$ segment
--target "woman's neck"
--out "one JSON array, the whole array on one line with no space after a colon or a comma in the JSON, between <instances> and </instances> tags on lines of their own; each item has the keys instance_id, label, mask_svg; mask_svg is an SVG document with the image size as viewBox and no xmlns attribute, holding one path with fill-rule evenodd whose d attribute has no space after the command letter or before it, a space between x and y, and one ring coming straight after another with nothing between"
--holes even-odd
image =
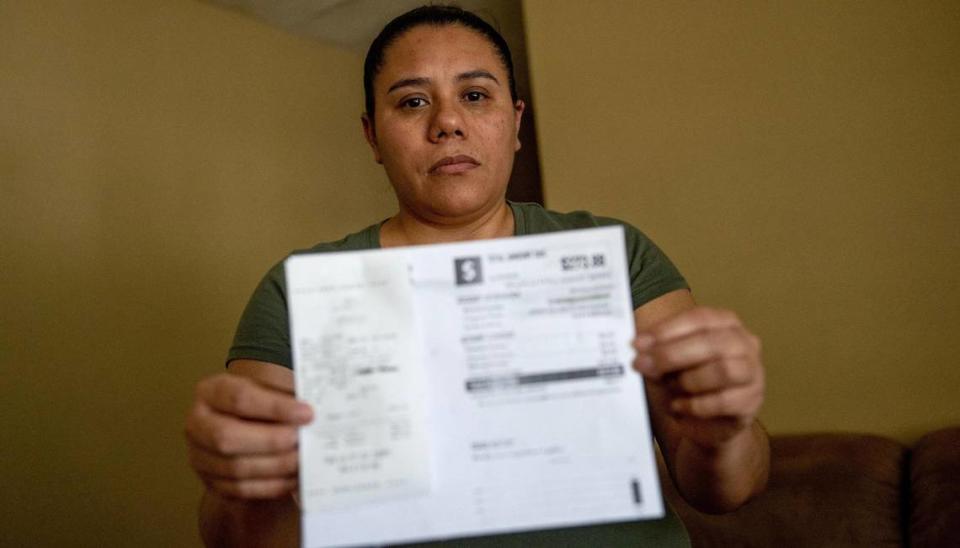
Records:
<instances>
[{"instance_id":1,"label":"woman's neck","mask_svg":"<svg viewBox=\"0 0 960 548\"><path fill-rule=\"evenodd\" d=\"M380 247L389 247L487 239L513 236L515 228L515 223L512 209L505 200L474 217L458 220L446 220L439 222L419 216L401 206L400 211L380 226Z\"/></svg>"}]
</instances>

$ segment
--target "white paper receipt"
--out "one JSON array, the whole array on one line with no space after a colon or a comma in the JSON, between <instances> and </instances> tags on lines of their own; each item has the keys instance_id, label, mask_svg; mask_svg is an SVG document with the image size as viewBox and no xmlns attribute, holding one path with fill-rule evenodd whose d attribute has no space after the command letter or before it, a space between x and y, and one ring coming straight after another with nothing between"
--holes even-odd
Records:
<instances>
[{"instance_id":1,"label":"white paper receipt","mask_svg":"<svg viewBox=\"0 0 960 548\"><path fill-rule=\"evenodd\" d=\"M642 382L631 368L634 327L622 228L606 227L532 236L404 248L291 256L285 264L297 396L315 406L315 421L300 432L300 487L303 546L316 547L412 542L661 517L663 509Z\"/></svg>"}]
</instances>

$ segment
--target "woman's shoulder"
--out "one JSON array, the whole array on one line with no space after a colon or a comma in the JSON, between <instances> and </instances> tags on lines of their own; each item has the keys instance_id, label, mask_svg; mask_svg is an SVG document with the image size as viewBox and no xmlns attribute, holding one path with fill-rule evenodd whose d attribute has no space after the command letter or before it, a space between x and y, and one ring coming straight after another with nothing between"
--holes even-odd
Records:
<instances>
[{"instance_id":1,"label":"woman's shoulder","mask_svg":"<svg viewBox=\"0 0 960 548\"><path fill-rule=\"evenodd\" d=\"M382 222L373 224L359 231L349 234L338 240L318 243L309 248L294 250L290 255L306 254L311 253L323 253L343 251L354 251L359 250L374 249L379 247L379 229Z\"/></svg>"},{"instance_id":2,"label":"woman's shoulder","mask_svg":"<svg viewBox=\"0 0 960 548\"><path fill-rule=\"evenodd\" d=\"M539 203L527 202L509 202L513 209L517 228L516 235L523 235L615 225L621 225L630 230L636 230L632 225L619 219L597 215L587 210L575 210L567 212L561 212L548 209Z\"/></svg>"},{"instance_id":3,"label":"woman's shoulder","mask_svg":"<svg viewBox=\"0 0 960 548\"><path fill-rule=\"evenodd\" d=\"M283 293L285 285L284 263L287 258L296 255L353 251L379 248L379 228L382 222L373 224L359 231L351 233L337 240L322 242L316 244L308 248L295 249L275 263L271 267L264 276L264 281L268 281L278 286Z\"/></svg>"}]
</instances>

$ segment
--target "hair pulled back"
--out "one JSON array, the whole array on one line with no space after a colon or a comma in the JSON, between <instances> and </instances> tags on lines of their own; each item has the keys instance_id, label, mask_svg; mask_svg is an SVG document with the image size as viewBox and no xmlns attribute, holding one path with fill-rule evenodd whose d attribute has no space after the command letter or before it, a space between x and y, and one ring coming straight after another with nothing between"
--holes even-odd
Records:
<instances>
[{"instance_id":1,"label":"hair pulled back","mask_svg":"<svg viewBox=\"0 0 960 548\"><path fill-rule=\"evenodd\" d=\"M497 30L478 15L456 6L448 5L426 5L407 12L397 17L388 23L370 45L364 63L363 82L366 114L373 125L375 106L373 87L373 81L383 66L385 53L391 44L408 31L416 27L426 25L441 27L451 25L461 25L479 33L489 40L507 70L509 89L513 103L518 100L514 75L514 68L508 44Z\"/></svg>"}]
</instances>

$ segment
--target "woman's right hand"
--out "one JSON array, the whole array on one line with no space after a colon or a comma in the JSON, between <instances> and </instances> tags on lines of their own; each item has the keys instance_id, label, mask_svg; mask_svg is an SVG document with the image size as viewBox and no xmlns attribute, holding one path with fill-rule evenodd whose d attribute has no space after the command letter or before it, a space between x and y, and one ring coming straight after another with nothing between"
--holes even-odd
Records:
<instances>
[{"instance_id":1,"label":"woman's right hand","mask_svg":"<svg viewBox=\"0 0 960 548\"><path fill-rule=\"evenodd\" d=\"M218 374L204 379L197 384L194 402L187 417L185 431L191 465L207 488L227 497L246 499L268 499L284 497L296 490L298 474L298 445L297 428L310 422L313 416L310 406L295 399L292 388L293 380L290 370L264 362L238 361L231 364L231 372Z\"/></svg>"}]
</instances>

